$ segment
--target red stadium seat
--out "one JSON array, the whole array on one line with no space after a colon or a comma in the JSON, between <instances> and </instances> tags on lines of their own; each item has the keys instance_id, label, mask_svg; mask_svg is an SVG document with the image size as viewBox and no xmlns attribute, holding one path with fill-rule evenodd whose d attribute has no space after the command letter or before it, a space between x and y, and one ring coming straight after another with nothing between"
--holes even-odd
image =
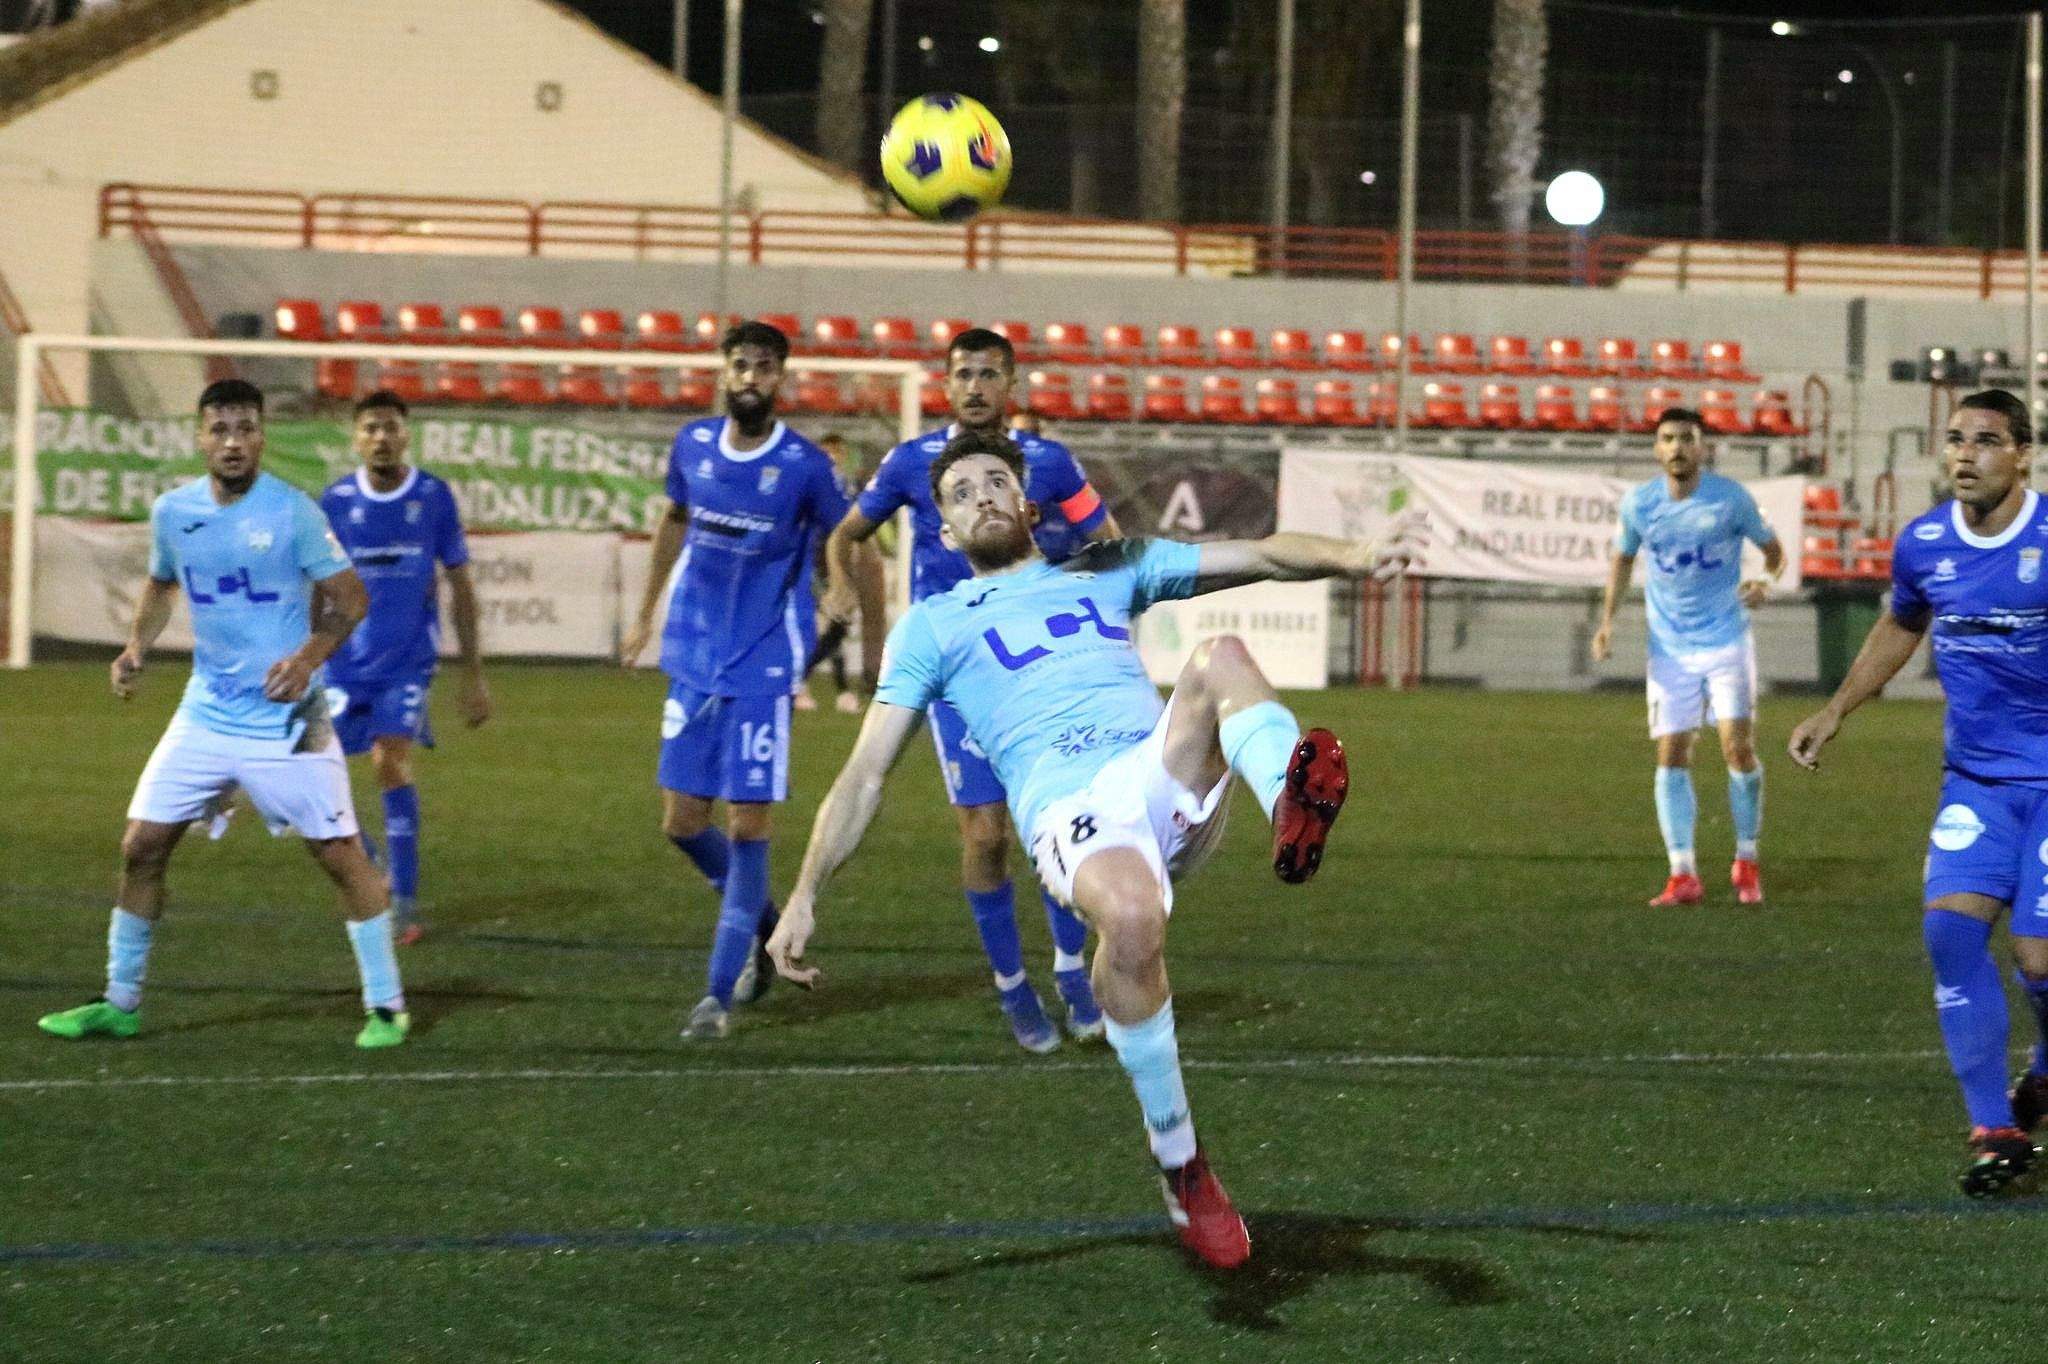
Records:
<instances>
[{"instance_id":1,"label":"red stadium seat","mask_svg":"<svg viewBox=\"0 0 2048 1364\"><path fill-rule=\"evenodd\" d=\"M495 305L466 305L458 309L456 323L457 340L464 345L499 346L506 345L510 338L503 310Z\"/></svg>"},{"instance_id":2,"label":"red stadium seat","mask_svg":"<svg viewBox=\"0 0 2048 1364\"><path fill-rule=\"evenodd\" d=\"M489 399L481 364L469 361L448 361L440 365L434 386L434 394L438 400L452 403L481 404Z\"/></svg>"},{"instance_id":3,"label":"red stadium seat","mask_svg":"<svg viewBox=\"0 0 2048 1364\"><path fill-rule=\"evenodd\" d=\"M1819 534L1808 534L1802 537L1801 576L1808 579L1833 579L1848 576L1849 570L1842 548L1842 537L1838 531Z\"/></svg>"},{"instance_id":4,"label":"red stadium seat","mask_svg":"<svg viewBox=\"0 0 2048 1364\"><path fill-rule=\"evenodd\" d=\"M1856 527L1861 519L1843 508L1841 488L1837 485L1824 483L1810 483L1805 487L1803 501L1803 519L1807 530L1835 532Z\"/></svg>"},{"instance_id":5,"label":"red stadium seat","mask_svg":"<svg viewBox=\"0 0 2048 1364\"><path fill-rule=\"evenodd\" d=\"M1232 368L1257 368L1261 363L1257 335L1253 329L1240 326L1226 326L1217 329L1213 334L1215 363Z\"/></svg>"},{"instance_id":6,"label":"red stadium seat","mask_svg":"<svg viewBox=\"0 0 2048 1364\"><path fill-rule=\"evenodd\" d=\"M1653 342L1651 369L1655 377L1669 379L1689 379L1699 377L1699 370L1693 358L1689 344L1685 341L1667 339Z\"/></svg>"},{"instance_id":7,"label":"red stadium seat","mask_svg":"<svg viewBox=\"0 0 2048 1364\"><path fill-rule=\"evenodd\" d=\"M950 416L952 411L946 387L946 377L943 371L927 371L920 385L919 396L920 413L927 417Z\"/></svg>"},{"instance_id":8,"label":"red stadium seat","mask_svg":"<svg viewBox=\"0 0 2048 1364\"><path fill-rule=\"evenodd\" d=\"M1648 372L1641 363L1635 341L1629 338L1603 338L1598 344L1599 370L1602 374L1627 379L1648 378Z\"/></svg>"},{"instance_id":9,"label":"red stadium seat","mask_svg":"<svg viewBox=\"0 0 2048 1364\"><path fill-rule=\"evenodd\" d=\"M1057 420L1073 419L1080 414L1072 388L1070 376L1064 372L1035 370L1027 376L1025 409L1042 418Z\"/></svg>"},{"instance_id":10,"label":"red stadium seat","mask_svg":"<svg viewBox=\"0 0 2048 1364\"><path fill-rule=\"evenodd\" d=\"M398 341L408 344L429 345L446 343L449 339L445 314L440 305L431 303L409 303L401 306L398 313ZM419 362L395 358L382 361L378 370L377 387L390 391L409 402L426 401L429 395L425 369Z\"/></svg>"},{"instance_id":11,"label":"red stadium seat","mask_svg":"<svg viewBox=\"0 0 2048 1364\"><path fill-rule=\"evenodd\" d=\"M1544 384L1537 387L1532 422L1537 429L1564 432L1586 430L1586 424L1578 417L1576 392L1570 386L1559 384Z\"/></svg>"},{"instance_id":12,"label":"red stadium seat","mask_svg":"<svg viewBox=\"0 0 2048 1364\"><path fill-rule=\"evenodd\" d=\"M1048 324L1045 333L1045 356L1053 362L1060 364L1086 364L1094 362L1096 355L1093 342L1088 327L1083 323L1062 321Z\"/></svg>"},{"instance_id":13,"label":"red stadium seat","mask_svg":"<svg viewBox=\"0 0 2048 1364\"><path fill-rule=\"evenodd\" d=\"M1468 333L1439 334L1435 341L1433 366L1440 372L1463 374L1475 374L1481 372L1482 368L1474 337Z\"/></svg>"},{"instance_id":14,"label":"red stadium seat","mask_svg":"<svg viewBox=\"0 0 2048 1364\"><path fill-rule=\"evenodd\" d=\"M1702 391L1699 410L1704 428L1710 433L1725 435L1747 434L1749 429L1740 412L1735 391L1728 389L1710 388Z\"/></svg>"},{"instance_id":15,"label":"red stadium seat","mask_svg":"<svg viewBox=\"0 0 2048 1364\"><path fill-rule=\"evenodd\" d=\"M1320 423L1339 426L1360 426L1366 424L1366 417L1359 409L1351 380L1332 378L1317 380L1313 386L1311 411L1314 420Z\"/></svg>"},{"instance_id":16,"label":"red stadium seat","mask_svg":"<svg viewBox=\"0 0 2048 1364\"><path fill-rule=\"evenodd\" d=\"M1366 414L1366 425L1391 427L1397 424L1399 413L1395 382L1389 380L1371 382L1368 387Z\"/></svg>"},{"instance_id":17,"label":"red stadium seat","mask_svg":"<svg viewBox=\"0 0 2048 1364\"><path fill-rule=\"evenodd\" d=\"M625 334L623 320L619 311L608 309L588 309L581 312L578 319L578 332L581 339L580 344L591 349L616 350L624 348Z\"/></svg>"},{"instance_id":18,"label":"red stadium seat","mask_svg":"<svg viewBox=\"0 0 2048 1364\"><path fill-rule=\"evenodd\" d=\"M335 331L338 339L362 342L382 342L391 340L380 306L374 302L348 301L337 305L335 320Z\"/></svg>"},{"instance_id":19,"label":"red stadium seat","mask_svg":"<svg viewBox=\"0 0 2048 1364\"><path fill-rule=\"evenodd\" d=\"M865 355L869 352L863 341L859 325L853 317L842 315L827 315L814 318L811 333L811 353L825 356L852 357Z\"/></svg>"},{"instance_id":20,"label":"red stadium seat","mask_svg":"<svg viewBox=\"0 0 2048 1364\"><path fill-rule=\"evenodd\" d=\"M1805 434L1807 428L1792 414L1788 394L1782 390L1760 390L1753 397L1753 428L1758 435L1781 437L1791 437Z\"/></svg>"},{"instance_id":21,"label":"red stadium seat","mask_svg":"<svg viewBox=\"0 0 2048 1364\"><path fill-rule=\"evenodd\" d=\"M1208 363L1200 333L1195 327L1168 323L1159 327L1155 334L1155 355L1157 364L1177 366L1199 366Z\"/></svg>"},{"instance_id":22,"label":"red stadium seat","mask_svg":"<svg viewBox=\"0 0 2048 1364\"><path fill-rule=\"evenodd\" d=\"M596 366L564 365L557 389L557 399L562 402L587 406L609 406L615 402L615 396L611 390L606 372Z\"/></svg>"},{"instance_id":23,"label":"red stadium seat","mask_svg":"<svg viewBox=\"0 0 2048 1364\"><path fill-rule=\"evenodd\" d=\"M1019 321L1002 321L991 324L989 329L1009 342L1018 363L1031 363L1044 357L1030 323Z\"/></svg>"},{"instance_id":24,"label":"red stadium seat","mask_svg":"<svg viewBox=\"0 0 2048 1364\"><path fill-rule=\"evenodd\" d=\"M1386 332L1380 337L1378 355L1380 368L1393 370L1399 367L1402 346L1399 334L1395 332ZM1428 353L1423 347L1419 335L1410 334L1407 344L1411 374L1423 374L1433 372L1433 367L1428 360Z\"/></svg>"},{"instance_id":25,"label":"red stadium seat","mask_svg":"<svg viewBox=\"0 0 2048 1364\"><path fill-rule=\"evenodd\" d=\"M1323 345L1324 364L1328 367L1342 372L1361 373L1369 372L1376 368L1373 351L1363 331L1349 330L1334 330L1326 333Z\"/></svg>"},{"instance_id":26,"label":"red stadium seat","mask_svg":"<svg viewBox=\"0 0 2048 1364\"><path fill-rule=\"evenodd\" d=\"M1708 379L1740 384L1755 383L1759 377L1745 366L1742 347L1738 341L1711 341L1704 347L1704 372Z\"/></svg>"},{"instance_id":27,"label":"red stadium seat","mask_svg":"<svg viewBox=\"0 0 2048 1364\"><path fill-rule=\"evenodd\" d=\"M1589 389L1586 416L1582 429L1600 431L1621 431L1630 429L1622 390L1616 385L1598 384Z\"/></svg>"},{"instance_id":28,"label":"red stadium seat","mask_svg":"<svg viewBox=\"0 0 2048 1364\"><path fill-rule=\"evenodd\" d=\"M1260 378L1255 385L1254 413L1259 421L1287 425L1301 424L1307 420L1301 405L1298 385L1293 378Z\"/></svg>"},{"instance_id":29,"label":"red stadium seat","mask_svg":"<svg viewBox=\"0 0 2048 1364\"><path fill-rule=\"evenodd\" d=\"M682 318L678 312L666 310L644 310L637 315L635 326L635 344L638 349L668 352L681 352L688 349L689 342Z\"/></svg>"},{"instance_id":30,"label":"red stadium seat","mask_svg":"<svg viewBox=\"0 0 2048 1364\"><path fill-rule=\"evenodd\" d=\"M1487 383L1481 389L1478 408L1478 425L1493 429L1517 429L1525 425L1518 385L1508 383Z\"/></svg>"},{"instance_id":31,"label":"red stadium seat","mask_svg":"<svg viewBox=\"0 0 2048 1364\"><path fill-rule=\"evenodd\" d=\"M555 396L548 391L539 366L522 363L507 363L501 367L492 395L499 400L527 405L546 404ZM517 314L517 344L536 347L559 348L567 344L565 323L561 311L551 307L527 307Z\"/></svg>"},{"instance_id":32,"label":"red stadium seat","mask_svg":"<svg viewBox=\"0 0 2048 1364\"><path fill-rule=\"evenodd\" d=\"M936 359L946 357L955 336L974 327L974 323L964 319L940 319L932 323L929 330L930 345L929 354Z\"/></svg>"},{"instance_id":33,"label":"red stadium seat","mask_svg":"<svg viewBox=\"0 0 2048 1364\"><path fill-rule=\"evenodd\" d=\"M564 365L557 392L562 401L583 405L600 406L615 402L608 371L601 367L589 365ZM578 315L575 343L592 350L617 350L623 348L624 340L623 320L617 311L608 309L587 309Z\"/></svg>"},{"instance_id":34,"label":"red stadium seat","mask_svg":"<svg viewBox=\"0 0 2048 1364\"><path fill-rule=\"evenodd\" d=\"M743 320L736 315L729 315L723 323L715 312L703 312L698 314L691 327L691 341L689 349L693 351L711 351L717 348L727 327Z\"/></svg>"},{"instance_id":35,"label":"red stadium seat","mask_svg":"<svg viewBox=\"0 0 2048 1364\"><path fill-rule=\"evenodd\" d=\"M637 368L627 372L619 395L627 406L643 409L660 409L668 407L673 400L664 383L662 370Z\"/></svg>"},{"instance_id":36,"label":"red stadium seat","mask_svg":"<svg viewBox=\"0 0 2048 1364\"><path fill-rule=\"evenodd\" d=\"M1086 415L1092 419L1114 421L1130 420L1133 412L1132 400L1127 376L1121 373L1099 372L1088 375L1087 384Z\"/></svg>"},{"instance_id":37,"label":"red stadium seat","mask_svg":"<svg viewBox=\"0 0 2048 1364\"><path fill-rule=\"evenodd\" d=\"M1577 337L1550 337L1543 344L1543 366L1546 373L1568 377L1589 377L1593 372L1586 362L1583 344Z\"/></svg>"},{"instance_id":38,"label":"red stadium seat","mask_svg":"<svg viewBox=\"0 0 2048 1364\"><path fill-rule=\"evenodd\" d=\"M1185 378L1177 375L1152 374L1145 377L1142 409L1143 415L1147 420L1179 422L1190 421L1195 416L1189 405Z\"/></svg>"},{"instance_id":39,"label":"red stadium seat","mask_svg":"<svg viewBox=\"0 0 2048 1364\"><path fill-rule=\"evenodd\" d=\"M275 324L278 337L287 340L317 342L327 339L323 315L318 303L311 299L278 300L275 309Z\"/></svg>"},{"instance_id":40,"label":"red stadium seat","mask_svg":"<svg viewBox=\"0 0 2048 1364\"><path fill-rule=\"evenodd\" d=\"M1268 354L1270 362L1274 367L1295 370L1305 370L1316 368L1316 359L1310 332L1300 329L1279 328L1268 333Z\"/></svg>"},{"instance_id":41,"label":"red stadium seat","mask_svg":"<svg viewBox=\"0 0 2048 1364\"><path fill-rule=\"evenodd\" d=\"M1858 537L1853 541L1854 557L1852 568L1853 576L1860 578L1883 579L1890 578L1894 543L1892 539L1883 537Z\"/></svg>"},{"instance_id":42,"label":"red stadium seat","mask_svg":"<svg viewBox=\"0 0 2048 1364\"><path fill-rule=\"evenodd\" d=\"M1684 395L1679 389L1665 386L1652 386L1645 395L1640 417L1630 422L1628 430L1638 433L1650 433L1654 431L1664 411L1670 408L1684 405Z\"/></svg>"},{"instance_id":43,"label":"red stadium seat","mask_svg":"<svg viewBox=\"0 0 2048 1364\"><path fill-rule=\"evenodd\" d=\"M1492 372L1515 375L1525 375L1537 373L1539 368L1531 356L1528 338L1516 335L1495 335L1490 340L1488 350L1488 362Z\"/></svg>"},{"instance_id":44,"label":"red stadium seat","mask_svg":"<svg viewBox=\"0 0 2048 1364\"><path fill-rule=\"evenodd\" d=\"M1204 421L1229 424L1250 422L1251 413L1246 404L1242 381L1236 375L1205 375L1201 381L1200 415Z\"/></svg>"},{"instance_id":45,"label":"red stadium seat","mask_svg":"<svg viewBox=\"0 0 2048 1364\"><path fill-rule=\"evenodd\" d=\"M1461 382L1433 380L1423 385L1421 404L1412 415L1413 425L1429 428L1458 429L1472 426L1474 422Z\"/></svg>"},{"instance_id":46,"label":"red stadium seat","mask_svg":"<svg viewBox=\"0 0 2048 1364\"><path fill-rule=\"evenodd\" d=\"M717 394L717 380L711 372L700 370L686 370L681 372L674 394L673 401L676 407L691 411L710 410L715 406Z\"/></svg>"},{"instance_id":47,"label":"red stadium seat","mask_svg":"<svg viewBox=\"0 0 2048 1364\"><path fill-rule=\"evenodd\" d=\"M520 344L546 348L566 348L569 344L566 325L562 312L557 308L536 306L522 309L517 317L517 332Z\"/></svg>"},{"instance_id":48,"label":"red stadium seat","mask_svg":"<svg viewBox=\"0 0 2048 1364\"><path fill-rule=\"evenodd\" d=\"M913 359L922 357L924 349L914 324L910 319L901 317L877 318L871 325L870 334L874 349L883 357L897 359Z\"/></svg>"},{"instance_id":49,"label":"red stadium seat","mask_svg":"<svg viewBox=\"0 0 2048 1364\"><path fill-rule=\"evenodd\" d=\"M793 350L800 351L806 349L806 335L798 315L791 313L764 313L753 319L775 328L787 338Z\"/></svg>"},{"instance_id":50,"label":"red stadium seat","mask_svg":"<svg viewBox=\"0 0 2048 1364\"><path fill-rule=\"evenodd\" d=\"M836 373L813 371L799 371L794 374L793 398L795 409L804 413L829 416L848 415L856 410L856 404Z\"/></svg>"},{"instance_id":51,"label":"red stadium seat","mask_svg":"<svg viewBox=\"0 0 2048 1364\"><path fill-rule=\"evenodd\" d=\"M1138 366L1146 364L1149 359L1144 327L1133 324L1112 324L1105 327L1102 334L1102 358L1105 363Z\"/></svg>"}]
</instances>

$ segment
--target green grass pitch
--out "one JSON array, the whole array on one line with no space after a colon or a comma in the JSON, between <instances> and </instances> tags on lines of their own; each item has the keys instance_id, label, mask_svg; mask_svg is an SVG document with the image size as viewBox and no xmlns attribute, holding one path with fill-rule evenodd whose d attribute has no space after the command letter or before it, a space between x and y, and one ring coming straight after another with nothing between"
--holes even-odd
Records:
<instances>
[{"instance_id":1,"label":"green grass pitch","mask_svg":"<svg viewBox=\"0 0 2048 1364\"><path fill-rule=\"evenodd\" d=\"M1698 762L1707 908L1647 911L1662 878L1639 701L1628 696L1336 693L1294 699L1349 742L1355 793L1316 883L1283 888L1266 868L1266 825L1241 791L1219 858L1181 890L1168 950L1197 1125L1254 1231L1253 1265L1226 1279L1190 1269L1166 1235L1131 1093L1102 1047L1028 1058L1007 1039L956 883L956 847L928 746L912 746L868 842L822 905L816 994L779 988L720 1045L689 1050L674 1034L697 996L715 905L656 829L657 677L585 668L496 668L499 719L472 734L437 696L442 748L420 760L430 941L401 955L417 1032L395 1053L354 1052L355 975L330 897L304 853L243 814L224 843L190 838L177 857L138 1040L66 1045L35 1032L32 1019L96 990L124 803L183 681L166 659L128 707L107 698L102 666L67 662L0 680L0 1360L44 1360L1609 1360L2017 1360L2035 1353L2041 1318L2037 1205L1967 1206L1955 1192L1963 1115L1938 1047L1918 929L1918 875L1940 758L1937 706L1883 703L1852 721L1815 778L1776 756L1806 700L1767 704L1766 908L1737 910L1724 882L1729 828L1718 760ZM782 890L856 722L830 713L799 718L792 801L780 815L775 884ZM1050 993L1046 926L1028 899L1022 918L1033 974Z\"/></svg>"}]
</instances>

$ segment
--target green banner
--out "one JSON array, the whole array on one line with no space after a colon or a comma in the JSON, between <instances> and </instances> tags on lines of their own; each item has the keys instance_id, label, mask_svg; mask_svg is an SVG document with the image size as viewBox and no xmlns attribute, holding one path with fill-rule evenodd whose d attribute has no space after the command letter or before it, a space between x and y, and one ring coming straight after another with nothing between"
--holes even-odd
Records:
<instances>
[{"instance_id":1,"label":"green banner","mask_svg":"<svg viewBox=\"0 0 2048 1364\"><path fill-rule=\"evenodd\" d=\"M631 419L602 427L588 421L570 425L526 418L442 414L412 418L409 460L449 483L468 526L474 529L622 531L651 529L654 499L661 494L674 423ZM205 472L191 417L134 419L79 409L50 409L37 413L39 512L119 521L146 519L156 496ZM273 417L267 421L263 468L317 496L329 483L357 467L347 424L334 419ZM0 507L11 494L12 458L0 466Z\"/></svg>"}]
</instances>

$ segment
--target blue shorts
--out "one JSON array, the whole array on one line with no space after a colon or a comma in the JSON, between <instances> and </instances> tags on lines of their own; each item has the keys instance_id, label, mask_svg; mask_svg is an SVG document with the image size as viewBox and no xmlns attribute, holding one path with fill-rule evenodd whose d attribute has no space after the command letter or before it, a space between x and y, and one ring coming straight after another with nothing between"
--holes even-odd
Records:
<instances>
[{"instance_id":1,"label":"blue shorts","mask_svg":"<svg viewBox=\"0 0 2048 1364\"><path fill-rule=\"evenodd\" d=\"M2048 787L1981 781L1953 771L1945 773L1927 855L1925 893L1927 903L1954 893L1974 893L2012 904L2010 931L2019 936L2048 937Z\"/></svg>"},{"instance_id":2,"label":"blue shorts","mask_svg":"<svg viewBox=\"0 0 2048 1364\"><path fill-rule=\"evenodd\" d=\"M383 681L329 682L325 692L334 728L345 755L354 756L368 751L379 737L400 737L432 748L433 739L426 707L432 672L402 679Z\"/></svg>"},{"instance_id":3,"label":"blue shorts","mask_svg":"<svg viewBox=\"0 0 2048 1364\"><path fill-rule=\"evenodd\" d=\"M951 804L957 807L971 807L1005 802L1006 793L983 751L968 733L964 720L950 704L939 700L928 707L928 717L940 768Z\"/></svg>"},{"instance_id":4,"label":"blue shorts","mask_svg":"<svg viewBox=\"0 0 2048 1364\"><path fill-rule=\"evenodd\" d=\"M789 694L727 697L703 694L673 681L662 709L658 785L663 789L697 797L745 803L779 802L787 799L791 698Z\"/></svg>"}]
</instances>

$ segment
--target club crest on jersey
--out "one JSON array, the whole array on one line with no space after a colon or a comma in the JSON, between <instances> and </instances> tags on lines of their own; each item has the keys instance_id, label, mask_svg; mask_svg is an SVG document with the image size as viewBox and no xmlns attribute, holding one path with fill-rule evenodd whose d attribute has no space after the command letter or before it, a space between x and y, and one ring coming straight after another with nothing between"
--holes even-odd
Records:
<instances>
[{"instance_id":1,"label":"club crest on jersey","mask_svg":"<svg viewBox=\"0 0 2048 1364\"><path fill-rule=\"evenodd\" d=\"M779 483L780 468L771 465L763 468L760 473L758 484L758 491L763 494L771 493Z\"/></svg>"},{"instance_id":2,"label":"club crest on jersey","mask_svg":"<svg viewBox=\"0 0 2048 1364\"><path fill-rule=\"evenodd\" d=\"M2042 550L2038 547L2021 548L2018 555L2017 574L2018 582L2031 583L2037 581L2040 576L2042 557Z\"/></svg>"},{"instance_id":3,"label":"club crest on jersey","mask_svg":"<svg viewBox=\"0 0 2048 1364\"><path fill-rule=\"evenodd\" d=\"M416 501L406 503L404 520L409 524L415 524L420 521L423 509L423 504Z\"/></svg>"},{"instance_id":4,"label":"club crest on jersey","mask_svg":"<svg viewBox=\"0 0 2048 1364\"><path fill-rule=\"evenodd\" d=\"M349 514L350 523L360 525L365 521L365 509L359 505L351 507Z\"/></svg>"},{"instance_id":5,"label":"club crest on jersey","mask_svg":"<svg viewBox=\"0 0 2048 1364\"><path fill-rule=\"evenodd\" d=\"M1945 581L1954 579L1957 575L1955 559L1950 558L1937 559L1932 576L1937 580Z\"/></svg>"},{"instance_id":6,"label":"club crest on jersey","mask_svg":"<svg viewBox=\"0 0 2048 1364\"><path fill-rule=\"evenodd\" d=\"M263 528L255 528L250 530L247 536L248 547L254 552L261 553L269 550L274 542L274 536L270 530Z\"/></svg>"},{"instance_id":7,"label":"club crest on jersey","mask_svg":"<svg viewBox=\"0 0 2048 1364\"><path fill-rule=\"evenodd\" d=\"M712 474L712 465L710 459L706 458L699 463L697 471L698 477L710 477Z\"/></svg>"}]
</instances>

